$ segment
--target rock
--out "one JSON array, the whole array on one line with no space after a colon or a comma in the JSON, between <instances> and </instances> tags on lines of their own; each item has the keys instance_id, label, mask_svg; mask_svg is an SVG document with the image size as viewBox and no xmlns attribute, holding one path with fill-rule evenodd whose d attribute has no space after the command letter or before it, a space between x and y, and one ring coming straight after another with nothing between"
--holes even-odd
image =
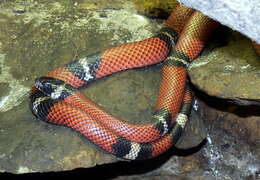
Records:
<instances>
[{"instance_id":1,"label":"rock","mask_svg":"<svg viewBox=\"0 0 260 180\"><path fill-rule=\"evenodd\" d=\"M74 3L74 4L77 9L92 10L109 9L115 9L130 8L134 8L134 5L132 1L118 0L109 1L107 0L98 0L100 1L92 0L75 0Z\"/></svg>"},{"instance_id":2,"label":"rock","mask_svg":"<svg viewBox=\"0 0 260 180\"><path fill-rule=\"evenodd\" d=\"M73 169L76 167L91 167L97 164L102 164L117 161L113 157L96 150L96 148L83 138L74 133L70 130L63 127L54 126L40 121L34 118L28 108L28 100L24 100L21 104L5 113L1 113L0 134L0 139L1 143L0 150L0 172L10 172L19 174L23 173L38 172L68 170Z\"/></svg>"},{"instance_id":3,"label":"rock","mask_svg":"<svg viewBox=\"0 0 260 180\"><path fill-rule=\"evenodd\" d=\"M174 7L176 7L177 4L180 4L176 1L170 0L159 1L161 0L134 0L135 6L139 13L144 14L148 16L154 17L167 18Z\"/></svg>"},{"instance_id":4,"label":"rock","mask_svg":"<svg viewBox=\"0 0 260 180\"><path fill-rule=\"evenodd\" d=\"M259 133L260 123L260 107L255 105L245 106L241 106L216 98L212 98L206 95L202 95L201 100L205 102L200 104L202 110L201 114L203 118L207 120L205 123L207 127L210 131L216 129L220 129L227 132L227 135L229 135L236 139L239 139L240 141L252 146L252 147L256 147L255 149L257 153L256 154L260 155L259 147L260 131Z\"/></svg>"},{"instance_id":5,"label":"rock","mask_svg":"<svg viewBox=\"0 0 260 180\"><path fill-rule=\"evenodd\" d=\"M220 98L224 98L237 103L241 105L260 104L260 96L259 92L260 84L260 58L255 51L251 44L250 40L238 34L235 34L228 44L227 46L221 47L215 49L206 56L201 57L196 59L191 65L189 69L189 73L192 83L198 88L202 91L212 96L215 96Z\"/></svg>"},{"instance_id":6,"label":"rock","mask_svg":"<svg viewBox=\"0 0 260 180\"><path fill-rule=\"evenodd\" d=\"M258 43L260 43L260 6L259 1L255 0L198 0L177 0L186 6L187 6L202 12L204 14L216 20L222 24L240 32Z\"/></svg>"}]
</instances>

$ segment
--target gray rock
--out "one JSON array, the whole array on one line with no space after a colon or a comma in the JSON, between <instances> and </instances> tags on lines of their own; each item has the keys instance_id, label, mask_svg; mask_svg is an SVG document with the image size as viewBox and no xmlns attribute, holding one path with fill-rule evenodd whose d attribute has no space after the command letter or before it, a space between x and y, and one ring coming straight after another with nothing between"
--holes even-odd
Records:
<instances>
[{"instance_id":1,"label":"gray rock","mask_svg":"<svg viewBox=\"0 0 260 180\"><path fill-rule=\"evenodd\" d=\"M256 41L260 44L260 2L257 0L200 0L177 0L180 2L189 7L196 9L200 11L204 14L216 20L222 24L227 26L237 31L238 31L247 36L251 39Z\"/></svg>"}]
</instances>

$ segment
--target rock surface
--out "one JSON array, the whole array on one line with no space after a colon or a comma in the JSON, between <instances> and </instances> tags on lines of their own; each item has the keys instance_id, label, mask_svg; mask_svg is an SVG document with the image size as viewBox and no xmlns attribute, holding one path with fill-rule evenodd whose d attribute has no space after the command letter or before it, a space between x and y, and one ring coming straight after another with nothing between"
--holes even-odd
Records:
<instances>
[{"instance_id":1,"label":"rock surface","mask_svg":"<svg viewBox=\"0 0 260 180\"><path fill-rule=\"evenodd\" d=\"M229 41L227 46L221 47L215 49L207 55L196 59L191 65L189 69L189 73L192 83L198 88L209 95L227 99L241 105L260 104L260 57L255 51L255 50L251 44L250 40L237 33L232 33L232 37Z\"/></svg>"}]
</instances>

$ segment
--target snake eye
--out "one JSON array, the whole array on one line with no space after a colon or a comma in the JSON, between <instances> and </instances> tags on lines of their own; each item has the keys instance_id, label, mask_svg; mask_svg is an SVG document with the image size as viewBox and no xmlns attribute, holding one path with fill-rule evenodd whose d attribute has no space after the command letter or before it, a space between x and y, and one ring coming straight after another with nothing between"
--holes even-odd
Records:
<instances>
[{"instance_id":1,"label":"snake eye","mask_svg":"<svg viewBox=\"0 0 260 180\"><path fill-rule=\"evenodd\" d=\"M46 95L50 96L52 92L53 93L57 87L53 82L53 79L44 77L39 77L41 78L37 78L35 82L35 86Z\"/></svg>"},{"instance_id":2,"label":"snake eye","mask_svg":"<svg viewBox=\"0 0 260 180\"><path fill-rule=\"evenodd\" d=\"M43 88L46 89L52 89L52 85L50 83L46 82L44 83L43 84Z\"/></svg>"}]
</instances>

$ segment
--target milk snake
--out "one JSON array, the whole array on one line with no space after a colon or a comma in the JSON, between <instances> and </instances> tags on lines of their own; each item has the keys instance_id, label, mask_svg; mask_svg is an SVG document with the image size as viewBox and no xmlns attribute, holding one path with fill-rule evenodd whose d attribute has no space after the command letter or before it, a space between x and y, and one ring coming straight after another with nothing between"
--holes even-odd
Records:
<instances>
[{"instance_id":1,"label":"milk snake","mask_svg":"<svg viewBox=\"0 0 260 180\"><path fill-rule=\"evenodd\" d=\"M165 25L156 35L148 39L137 42L130 43L107 49L74 61L61 67L58 67L37 79L30 95L30 106L33 113L37 118L54 124L67 126L77 131L89 140L105 151L123 159L140 160L156 157L166 151L177 142L186 123L191 109L192 99L192 95L187 82L187 68L190 62L198 56L208 38L218 25L218 23L199 12L189 8L179 5L173 11L169 18L166 20ZM81 93L78 89L85 86L95 80L119 71L155 64L163 61L161 83L158 97L152 117L154 123L148 123L139 125L127 123L108 113Z\"/></svg>"}]
</instances>

